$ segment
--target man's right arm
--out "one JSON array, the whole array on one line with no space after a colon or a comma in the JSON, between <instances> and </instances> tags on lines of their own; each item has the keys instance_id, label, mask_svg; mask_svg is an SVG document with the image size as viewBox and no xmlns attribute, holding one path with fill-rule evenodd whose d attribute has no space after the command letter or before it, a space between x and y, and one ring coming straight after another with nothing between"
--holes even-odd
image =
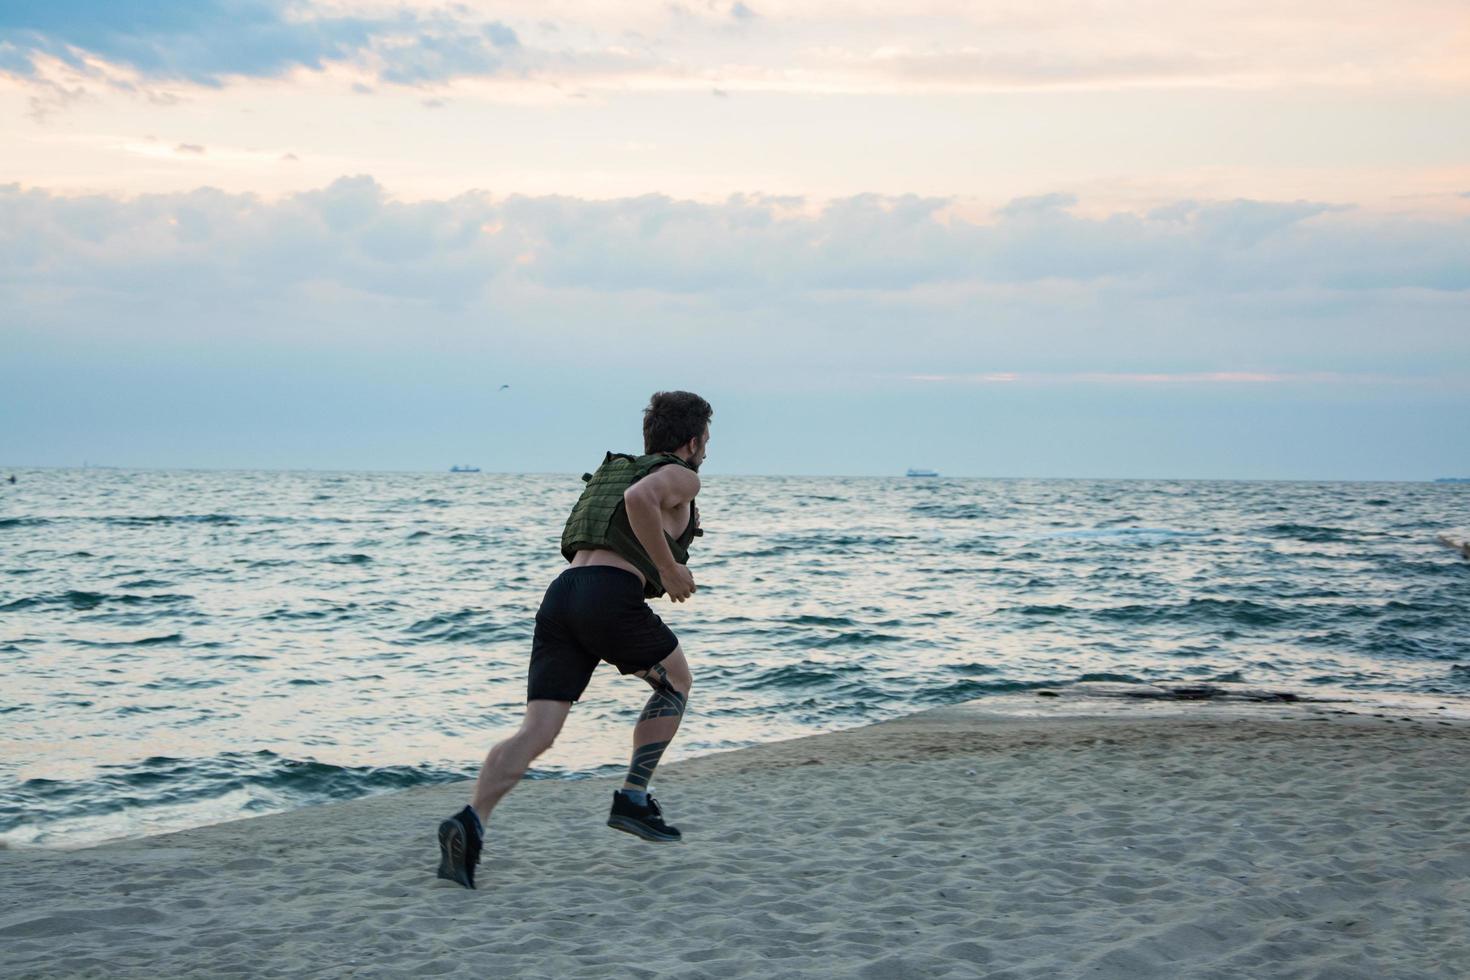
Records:
<instances>
[{"instance_id":1,"label":"man's right arm","mask_svg":"<svg viewBox=\"0 0 1470 980\"><path fill-rule=\"evenodd\" d=\"M629 523L636 537L656 566L665 589L673 601L684 601L696 590L693 578L686 567L676 562L665 538L661 514L694 499L701 487L697 474L681 466L668 465L659 468L627 489L624 496Z\"/></svg>"}]
</instances>

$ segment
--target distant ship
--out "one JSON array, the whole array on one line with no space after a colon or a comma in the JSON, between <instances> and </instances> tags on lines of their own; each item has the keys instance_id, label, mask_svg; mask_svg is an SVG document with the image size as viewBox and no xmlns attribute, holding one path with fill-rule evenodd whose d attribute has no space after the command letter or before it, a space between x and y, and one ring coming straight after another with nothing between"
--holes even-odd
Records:
<instances>
[{"instance_id":1,"label":"distant ship","mask_svg":"<svg viewBox=\"0 0 1470 980\"><path fill-rule=\"evenodd\" d=\"M937 471L931 469L917 468L909 468L906 473L906 477L938 477L939 475Z\"/></svg>"},{"instance_id":2,"label":"distant ship","mask_svg":"<svg viewBox=\"0 0 1470 980\"><path fill-rule=\"evenodd\" d=\"M467 465L452 465L449 472L456 473L480 473L480 468L479 467Z\"/></svg>"}]
</instances>

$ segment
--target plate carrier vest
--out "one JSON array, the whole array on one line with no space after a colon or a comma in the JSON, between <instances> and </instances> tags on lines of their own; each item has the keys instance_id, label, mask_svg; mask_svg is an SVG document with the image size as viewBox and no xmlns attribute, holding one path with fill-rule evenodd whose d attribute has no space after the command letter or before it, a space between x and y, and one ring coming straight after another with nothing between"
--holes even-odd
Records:
<instances>
[{"instance_id":1,"label":"plate carrier vest","mask_svg":"<svg viewBox=\"0 0 1470 980\"><path fill-rule=\"evenodd\" d=\"M694 470L686 461L672 454L658 453L637 456L609 451L595 473L583 474L582 480L587 484L568 518L561 537L561 552L570 562L578 551L602 548L612 550L639 569L645 577L644 598L655 598L665 593L657 568L631 528L623 495L629 487L662 466L676 464ZM695 536L702 536L697 509L691 500L689 524L677 539L664 532L666 541L676 562L687 564L689 546Z\"/></svg>"}]
</instances>

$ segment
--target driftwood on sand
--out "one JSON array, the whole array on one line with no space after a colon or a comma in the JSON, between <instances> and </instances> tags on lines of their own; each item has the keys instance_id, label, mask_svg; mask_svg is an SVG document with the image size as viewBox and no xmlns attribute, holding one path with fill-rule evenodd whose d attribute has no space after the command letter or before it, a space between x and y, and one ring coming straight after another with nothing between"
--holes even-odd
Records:
<instances>
[{"instance_id":1,"label":"driftwood on sand","mask_svg":"<svg viewBox=\"0 0 1470 980\"><path fill-rule=\"evenodd\" d=\"M1470 560L1470 540L1457 542L1445 535L1439 535L1436 539L1437 542L1447 547L1451 548L1460 552L1465 559Z\"/></svg>"}]
</instances>

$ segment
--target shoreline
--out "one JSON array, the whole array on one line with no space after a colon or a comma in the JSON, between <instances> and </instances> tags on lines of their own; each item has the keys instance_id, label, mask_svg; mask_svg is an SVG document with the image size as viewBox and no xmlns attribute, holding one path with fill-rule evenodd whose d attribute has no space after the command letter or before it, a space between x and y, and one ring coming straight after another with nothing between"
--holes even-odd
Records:
<instances>
[{"instance_id":1,"label":"shoreline","mask_svg":"<svg viewBox=\"0 0 1470 980\"><path fill-rule=\"evenodd\" d=\"M1242 709L1254 711L1264 706L1287 704L1315 705L1356 714L1470 722L1470 696L1405 692L1367 692L1343 688L1315 688L1308 692L1270 689L1235 681L1182 682L1085 681L1030 686L1023 690L990 694L964 702L935 706L793 738L833 735L900 721L932 712L959 709L978 711L994 721L1025 717L1112 716L1146 711L1151 718L1205 707L1216 713ZM427 782L345 798L325 798L263 813L226 814L202 821L158 821L164 825L150 830L79 839L72 833L56 841L14 843L0 837L0 851L73 851L153 839L246 820L274 817L322 806L366 800L384 795L443 786L447 782ZM622 774L624 762L610 761L580 768L544 770L526 778L526 782L598 780ZM703 748L674 758L681 764L716 755L753 750L777 742L756 742L732 747ZM65 824L83 822L83 817L64 817Z\"/></svg>"},{"instance_id":2,"label":"shoreline","mask_svg":"<svg viewBox=\"0 0 1470 980\"><path fill-rule=\"evenodd\" d=\"M655 787L686 843L651 846L602 826L616 777L526 781L492 817L478 892L435 880L433 826L467 796L469 781L429 786L70 851L0 850L0 972L21 976L296 975L602 976L627 970L660 977L808 975L886 977L1464 976L1470 973L1462 910L1470 903L1470 822L1465 812L1470 719L1370 711L1336 702L1227 703L1032 697L1013 707L990 697L863 726L667 763Z\"/></svg>"}]
</instances>

